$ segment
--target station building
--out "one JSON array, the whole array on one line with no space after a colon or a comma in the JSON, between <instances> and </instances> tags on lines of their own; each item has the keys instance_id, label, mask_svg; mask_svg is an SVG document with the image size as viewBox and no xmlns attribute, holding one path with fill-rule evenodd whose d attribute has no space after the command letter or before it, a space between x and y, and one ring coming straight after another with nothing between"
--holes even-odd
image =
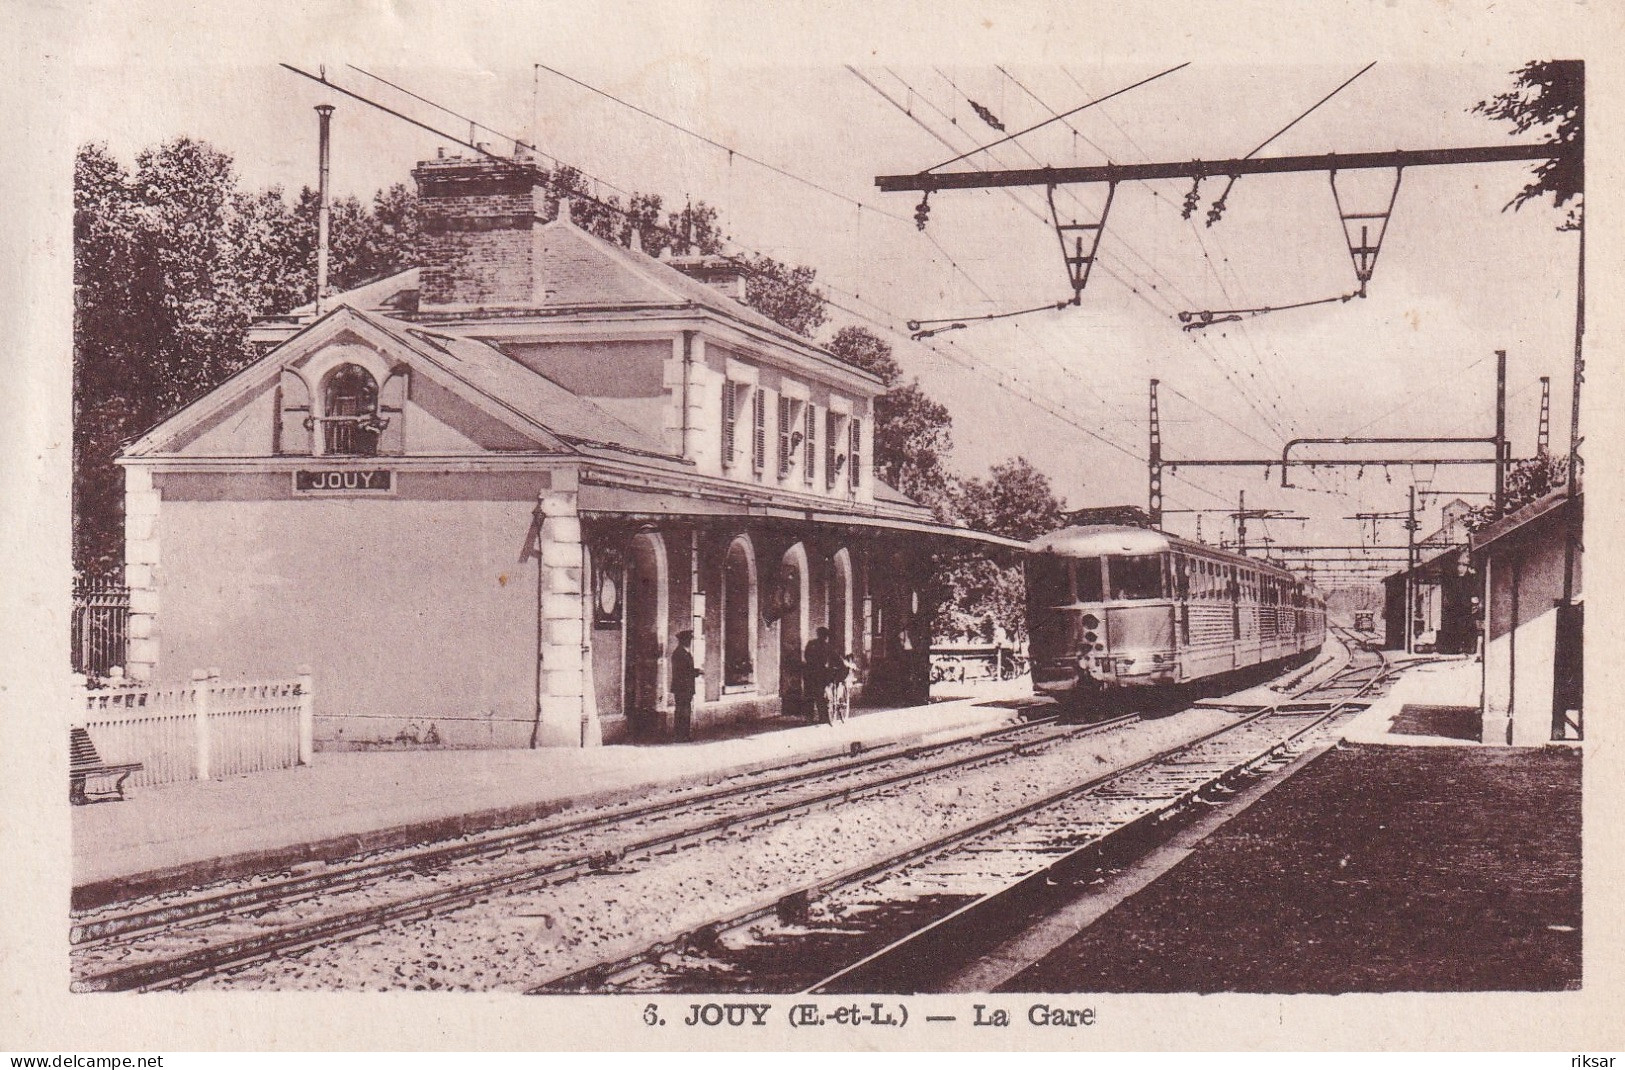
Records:
<instances>
[{"instance_id":1,"label":"station building","mask_svg":"<svg viewBox=\"0 0 1625 1070\"><path fill-rule=\"evenodd\" d=\"M672 654L677 633L691 629L700 679L695 727L773 715L799 706L801 651L820 625L856 660L858 698L908 704L927 700L931 607L922 604L934 550L954 542L1015 549L1019 543L936 523L928 511L874 478L873 412L884 384L744 305L745 276L721 257L660 261L574 226L568 201L545 223L544 174L525 160L438 158L415 169L428 249L422 266L259 324L252 335L267 351L253 364L125 450L131 677L179 683L200 667L238 678L314 671L319 747L365 747L403 741L462 747L583 746L669 736Z\"/></svg>"},{"instance_id":2,"label":"station building","mask_svg":"<svg viewBox=\"0 0 1625 1070\"><path fill-rule=\"evenodd\" d=\"M1486 600L1482 706L1484 742L1523 746L1581 737L1583 702L1583 638L1582 539L1584 496L1564 486L1481 529L1472 535L1471 552L1483 575Z\"/></svg>"},{"instance_id":3,"label":"station building","mask_svg":"<svg viewBox=\"0 0 1625 1070\"><path fill-rule=\"evenodd\" d=\"M1415 567L1392 574L1384 579L1385 650L1405 650L1407 625L1415 651L1455 655L1474 653L1478 645L1482 586L1468 553L1470 504L1456 498L1442 507L1440 528L1417 543L1420 560Z\"/></svg>"}]
</instances>

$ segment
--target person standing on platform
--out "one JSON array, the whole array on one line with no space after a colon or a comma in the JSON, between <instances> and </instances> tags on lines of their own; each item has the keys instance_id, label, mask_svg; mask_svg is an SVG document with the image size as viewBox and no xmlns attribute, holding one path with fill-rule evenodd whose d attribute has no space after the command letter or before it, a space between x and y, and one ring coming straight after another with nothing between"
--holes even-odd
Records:
<instances>
[{"instance_id":1,"label":"person standing on platform","mask_svg":"<svg viewBox=\"0 0 1625 1070\"><path fill-rule=\"evenodd\" d=\"M674 722L674 732L677 742L689 742L691 735L692 709L697 677L703 675L703 671L696 667L690 647L693 636L692 630L683 630L677 634L677 646L671 657L671 678L675 709Z\"/></svg>"},{"instance_id":2,"label":"person standing on platform","mask_svg":"<svg viewBox=\"0 0 1625 1070\"><path fill-rule=\"evenodd\" d=\"M830 630L826 627L819 627L814 638L806 645L802 672L804 701L807 705L809 720L827 720L828 702L826 690L832 658L834 653L830 639Z\"/></svg>"}]
</instances>

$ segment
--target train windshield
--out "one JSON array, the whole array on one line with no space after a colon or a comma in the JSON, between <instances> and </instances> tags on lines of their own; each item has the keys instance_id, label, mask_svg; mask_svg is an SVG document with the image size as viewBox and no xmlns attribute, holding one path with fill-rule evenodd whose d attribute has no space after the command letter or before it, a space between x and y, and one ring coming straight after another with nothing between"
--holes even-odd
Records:
<instances>
[{"instance_id":1,"label":"train windshield","mask_svg":"<svg viewBox=\"0 0 1625 1070\"><path fill-rule=\"evenodd\" d=\"M1050 554L1037 554L1027 558L1026 573L1029 595L1033 605L1055 607L1103 601L1103 591L1100 558L1068 558Z\"/></svg>"},{"instance_id":2,"label":"train windshield","mask_svg":"<svg viewBox=\"0 0 1625 1070\"><path fill-rule=\"evenodd\" d=\"M1100 559L1092 557L1073 560L1074 579L1077 601L1087 603L1104 601L1101 565Z\"/></svg>"},{"instance_id":3,"label":"train windshield","mask_svg":"<svg viewBox=\"0 0 1625 1070\"><path fill-rule=\"evenodd\" d=\"M1073 601L1070 582L1070 560L1050 554L1035 554L1028 558L1026 564L1026 580L1032 604L1044 606L1060 606L1069 604Z\"/></svg>"},{"instance_id":4,"label":"train windshield","mask_svg":"<svg viewBox=\"0 0 1625 1070\"><path fill-rule=\"evenodd\" d=\"M1114 555L1108 558L1108 573L1112 600L1142 600L1164 598L1162 555L1124 556Z\"/></svg>"}]
</instances>

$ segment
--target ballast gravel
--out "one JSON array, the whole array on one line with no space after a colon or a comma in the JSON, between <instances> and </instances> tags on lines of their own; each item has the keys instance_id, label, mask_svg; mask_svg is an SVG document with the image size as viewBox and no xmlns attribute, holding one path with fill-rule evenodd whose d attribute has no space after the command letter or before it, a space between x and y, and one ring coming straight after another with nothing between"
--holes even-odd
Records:
<instances>
[{"instance_id":1,"label":"ballast gravel","mask_svg":"<svg viewBox=\"0 0 1625 1070\"><path fill-rule=\"evenodd\" d=\"M730 829L689 847L622 860L611 868L555 886L495 898L420 922L393 926L366 936L207 978L194 987L269 990L525 990L607 960L613 960L836 876L966 828L1235 722L1239 715L1225 710L1191 709L1178 714L1050 744L1005 760L950 772L759 827Z\"/></svg>"}]
</instances>

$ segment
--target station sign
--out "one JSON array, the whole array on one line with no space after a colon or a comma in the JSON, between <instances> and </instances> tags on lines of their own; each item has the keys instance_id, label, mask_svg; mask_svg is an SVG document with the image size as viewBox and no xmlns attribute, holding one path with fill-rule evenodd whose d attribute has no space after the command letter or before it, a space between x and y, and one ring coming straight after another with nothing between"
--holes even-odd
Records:
<instances>
[{"instance_id":1,"label":"station sign","mask_svg":"<svg viewBox=\"0 0 1625 1070\"><path fill-rule=\"evenodd\" d=\"M294 492L315 494L324 493L389 493L393 491L393 472L387 469L367 470L345 468L329 469L296 470L294 474Z\"/></svg>"}]
</instances>

